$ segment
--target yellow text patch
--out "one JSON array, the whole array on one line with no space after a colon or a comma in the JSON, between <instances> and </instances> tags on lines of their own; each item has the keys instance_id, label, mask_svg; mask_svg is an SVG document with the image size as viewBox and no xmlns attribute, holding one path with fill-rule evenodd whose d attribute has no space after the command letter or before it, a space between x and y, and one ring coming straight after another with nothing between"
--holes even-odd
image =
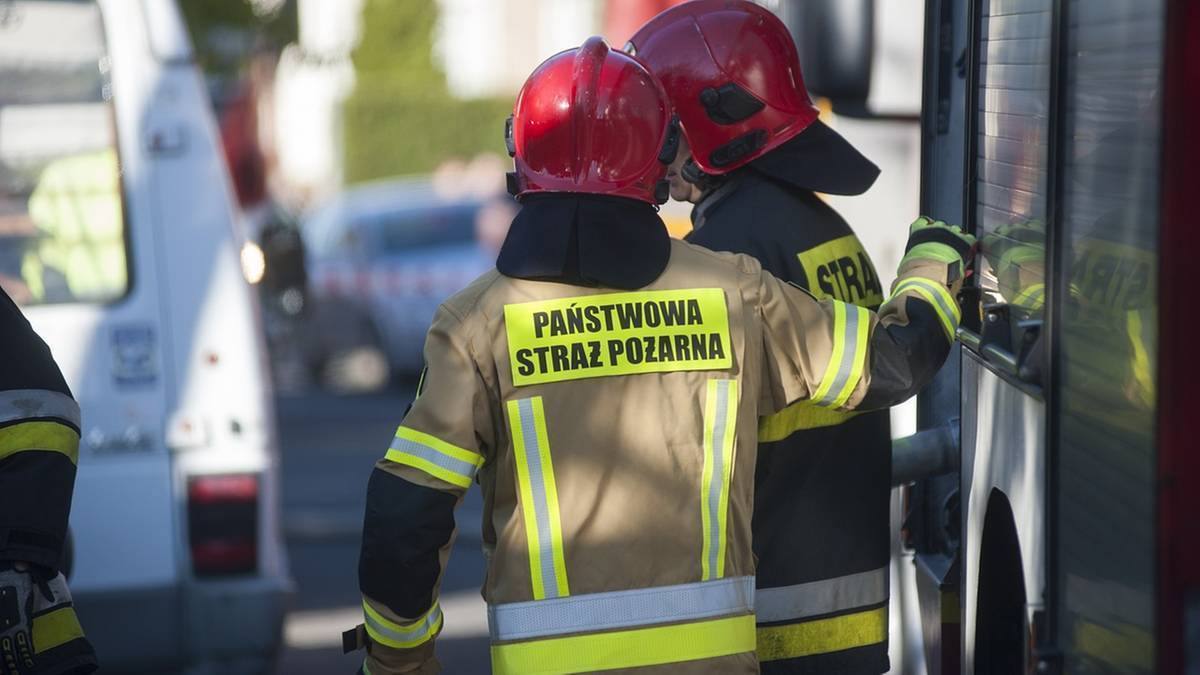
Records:
<instances>
[{"instance_id":1,"label":"yellow text patch","mask_svg":"<svg viewBox=\"0 0 1200 675\"><path fill-rule=\"evenodd\" d=\"M830 241L797 254L807 277L809 291L818 297L834 299L864 307L876 307L883 302L883 292L878 276L868 255L854 235L848 235Z\"/></svg>"},{"instance_id":2,"label":"yellow text patch","mask_svg":"<svg viewBox=\"0 0 1200 675\"><path fill-rule=\"evenodd\" d=\"M732 363L727 308L722 289L685 289L593 295L505 305L505 320L514 386L596 377L672 371L729 369Z\"/></svg>"}]
</instances>

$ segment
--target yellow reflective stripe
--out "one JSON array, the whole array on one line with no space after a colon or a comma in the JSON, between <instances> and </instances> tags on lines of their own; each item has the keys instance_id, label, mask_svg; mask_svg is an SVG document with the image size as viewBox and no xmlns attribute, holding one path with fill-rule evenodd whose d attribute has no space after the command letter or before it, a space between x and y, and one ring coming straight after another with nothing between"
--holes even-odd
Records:
<instances>
[{"instance_id":1,"label":"yellow reflective stripe","mask_svg":"<svg viewBox=\"0 0 1200 675\"><path fill-rule=\"evenodd\" d=\"M848 305L858 317L853 327L853 335L845 335L844 340L854 339L854 350L850 356L851 368L849 377L845 382L841 390L828 407L839 408L847 402L861 379L865 368L870 318L870 313L867 309L853 305Z\"/></svg>"},{"instance_id":2,"label":"yellow reflective stripe","mask_svg":"<svg viewBox=\"0 0 1200 675\"><path fill-rule=\"evenodd\" d=\"M834 325L832 334L833 350L820 384L810 398L814 401L820 401L826 397L836 378L842 359L845 348L845 341L840 338L845 333L846 315L846 304L839 301L833 301L834 317Z\"/></svg>"},{"instance_id":3,"label":"yellow reflective stripe","mask_svg":"<svg viewBox=\"0 0 1200 675\"><path fill-rule=\"evenodd\" d=\"M484 458L478 454L445 442L431 435L402 426L397 431L391 447L384 457L393 462L414 467L450 484L464 488L468 488L479 466L484 462Z\"/></svg>"},{"instance_id":4,"label":"yellow reflective stripe","mask_svg":"<svg viewBox=\"0 0 1200 675\"><path fill-rule=\"evenodd\" d=\"M443 620L440 604L436 600L430 610L412 622L405 624L396 623L385 617L364 600L362 604L365 618L364 625L367 632L375 642L398 649L404 649L416 647L432 639L441 628Z\"/></svg>"},{"instance_id":5,"label":"yellow reflective stripe","mask_svg":"<svg viewBox=\"0 0 1200 675\"><path fill-rule=\"evenodd\" d=\"M1147 341L1154 341L1154 335L1146 330L1140 311L1135 310L1127 312L1127 330L1133 351L1132 373L1134 380L1138 386L1138 390L1132 393L1138 396L1142 404L1148 407L1153 406L1155 401L1155 385L1154 372L1147 347Z\"/></svg>"},{"instance_id":6,"label":"yellow reflective stripe","mask_svg":"<svg viewBox=\"0 0 1200 675\"><path fill-rule=\"evenodd\" d=\"M839 425L859 415L861 411L846 411L830 409L815 405L811 400L801 400L789 406L778 413L760 418L758 428L758 443L774 442L785 439L798 431Z\"/></svg>"},{"instance_id":7,"label":"yellow reflective stripe","mask_svg":"<svg viewBox=\"0 0 1200 675\"><path fill-rule=\"evenodd\" d=\"M702 580L722 578L724 574L727 540L726 536L729 490L731 482L738 396L737 380L708 380L704 418L704 438L705 460L702 473L701 494L702 533Z\"/></svg>"},{"instance_id":8,"label":"yellow reflective stripe","mask_svg":"<svg viewBox=\"0 0 1200 675\"><path fill-rule=\"evenodd\" d=\"M757 631L757 648L760 661L770 661L801 657L838 651L880 643L887 638L887 615L885 606L874 609L828 618L783 625L759 627Z\"/></svg>"},{"instance_id":9,"label":"yellow reflective stripe","mask_svg":"<svg viewBox=\"0 0 1200 675\"><path fill-rule=\"evenodd\" d=\"M39 654L55 648L77 639L84 637L84 633L72 606L63 606L32 618L31 629L35 654Z\"/></svg>"},{"instance_id":10,"label":"yellow reflective stripe","mask_svg":"<svg viewBox=\"0 0 1200 675\"><path fill-rule=\"evenodd\" d=\"M35 421L15 424L0 429L0 461L23 451L40 451L55 452L65 455L73 464L78 462L79 434L74 429L54 421Z\"/></svg>"},{"instance_id":11,"label":"yellow reflective stripe","mask_svg":"<svg viewBox=\"0 0 1200 675\"><path fill-rule=\"evenodd\" d=\"M960 311L957 303L946 287L941 284L922 278L909 278L902 281L896 288L892 295L893 299L908 291L914 292L921 296L935 311L939 318L951 341L955 340L956 330L960 320Z\"/></svg>"},{"instance_id":12,"label":"yellow reflective stripe","mask_svg":"<svg viewBox=\"0 0 1200 675\"><path fill-rule=\"evenodd\" d=\"M569 592L557 491L545 419L542 396L509 401L507 405L515 455L521 508L526 531L533 595L536 600L569 596Z\"/></svg>"},{"instance_id":13,"label":"yellow reflective stripe","mask_svg":"<svg viewBox=\"0 0 1200 675\"><path fill-rule=\"evenodd\" d=\"M367 663L368 659L364 659L361 667L364 675L371 675L371 673Z\"/></svg>"},{"instance_id":14,"label":"yellow reflective stripe","mask_svg":"<svg viewBox=\"0 0 1200 675\"><path fill-rule=\"evenodd\" d=\"M1020 292L1013 300L1013 304L1019 305L1034 310L1040 309L1044 305L1045 289L1044 284L1040 283L1036 283L1031 285Z\"/></svg>"},{"instance_id":15,"label":"yellow reflective stripe","mask_svg":"<svg viewBox=\"0 0 1200 675\"><path fill-rule=\"evenodd\" d=\"M755 644L753 614L707 621L497 645L491 647L493 675L540 675L588 672L679 663L754 651Z\"/></svg>"},{"instance_id":16,"label":"yellow reflective stripe","mask_svg":"<svg viewBox=\"0 0 1200 675\"><path fill-rule=\"evenodd\" d=\"M467 450L446 442L432 435L401 425L396 431L396 438L412 441L432 448L443 454L468 463L482 464L483 459L478 453Z\"/></svg>"},{"instance_id":17,"label":"yellow reflective stripe","mask_svg":"<svg viewBox=\"0 0 1200 675\"><path fill-rule=\"evenodd\" d=\"M866 358L867 337L869 332L870 312L863 307L834 301L833 353L820 384L811 397L812 402L823 407L838 408L844 405L851 395L861 378Z\"/></svg>"}]
</instances>

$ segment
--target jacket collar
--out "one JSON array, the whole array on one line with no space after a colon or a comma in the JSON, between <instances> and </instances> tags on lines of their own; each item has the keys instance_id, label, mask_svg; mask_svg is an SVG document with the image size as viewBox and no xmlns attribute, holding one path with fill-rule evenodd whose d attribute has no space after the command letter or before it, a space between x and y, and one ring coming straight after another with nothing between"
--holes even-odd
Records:
<instances>
[{"instance_id":1,"label":"jacket collar","mask_svg":"<svg viewBox=\"0 0 1200 675\"><path fill-rule=\"evenodd\" d=\"M635 200L586 194L548 193L524 197L521 210L514 219L499 253L496 265L499 272L509 277L590 286L610 287L629 290L644 287L658 278L666 267L670 257L670 237L654 206Z\"/></svg>"}]
</instances>

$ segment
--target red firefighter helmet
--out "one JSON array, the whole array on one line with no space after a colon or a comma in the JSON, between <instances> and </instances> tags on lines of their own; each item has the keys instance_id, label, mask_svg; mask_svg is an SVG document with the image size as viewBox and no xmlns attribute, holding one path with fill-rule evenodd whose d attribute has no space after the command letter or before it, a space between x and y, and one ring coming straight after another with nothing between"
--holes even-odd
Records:
<instances>
[{"instance_id":1,"label":"red firefighter helmet","mask_svg":"<svg viewBox=\"0 0 1200 675\"><path fill-rule=\"evenodd\" d=\"M796 46L785 25L772 12L745 0L696 0L666 10L648 22L633 37L625 49L647 65L662 82L678 116L696 164L707 173L722 174L738 168L781 145L811 125L819 116L804 87Z\"/></svg>"},{"instance_id":2,"label":"red firefighter helmet","mask_svg":"<svg viewBox=\"0 0 1200 675\"><path fill-rule=\"evenodd\" d=\"M505 132L508 149L515 161L515 174L510 175L510 191L519 197L544 192L584 193L624 197L655 204L666 200L664 176L679 141L664 88L642 63L624 53L611 50L601 37L591 37L580 47L553 55L534 70L519 93Z\"/></svg>"}]
</instances>

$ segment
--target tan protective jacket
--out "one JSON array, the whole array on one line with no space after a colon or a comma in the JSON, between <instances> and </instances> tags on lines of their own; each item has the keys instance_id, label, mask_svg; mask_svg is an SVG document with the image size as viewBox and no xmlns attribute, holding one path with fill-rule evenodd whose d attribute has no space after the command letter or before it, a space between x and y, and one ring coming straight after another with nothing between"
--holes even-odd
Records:
<instances>
[{"instance_id":1,"label":"tan protective jacket","mask_svg":"<svg viewBox=\"0 0 1200 675\"><path fill-rule=\"evenodd\" d=\"M829 408L853 409L872 387L872 335L882 327L907 325L913 309L941 316L931 297L958 320L944 265L917 263L901 271L900 293L875 313L833 300L820 301L766 273L748 256L715 253L676 240L667 269L653 284L633 292L515 279L491 271L442 305L427 336L424 384L371 483L360 576L364 590L369 673L437 672L431 645L442 624L435 587L454 537L425 537L475 480L482 486L485 504L483 539L489 567L482 593L489 606L493 672L519 674L609 671L657 665L641 672L756 673L753 558L750 533L758 418L806 398ZM921 329L941 332L940 318L931 318Z\"/></svg>"}]
</instances>

